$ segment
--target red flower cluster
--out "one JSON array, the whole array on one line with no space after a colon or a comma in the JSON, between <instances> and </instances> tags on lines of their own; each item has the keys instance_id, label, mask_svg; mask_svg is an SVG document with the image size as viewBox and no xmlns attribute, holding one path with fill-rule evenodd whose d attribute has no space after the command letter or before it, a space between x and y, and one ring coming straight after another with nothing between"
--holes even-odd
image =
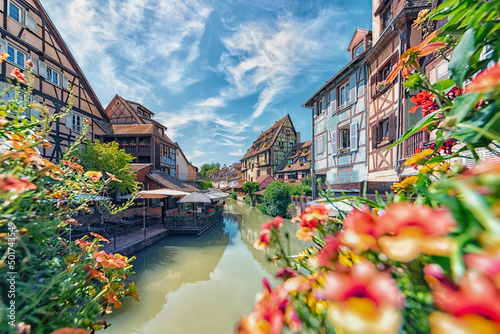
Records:
<instances>
[{"instance_id":1,"label":"red flower cluster","mask_svg":"<svg viewBox=\"0 0 500 334\"><path fill-rule=\"evenodd\" d=\"M255 242L254 247L257 249L261 249L266 248L269 244L271 236L271 230L274 230L272 229L278 230L283 224L283 218L278 216L264 224L260 225L262 229L259 235L259 239Z\"/></svg>"},{"instance_id":2,"label":"red flower cluster","mask_svg":"<svg viewBox=\"0 0 500 334\"><path fill-rule=\"evenodd\" d=\"M100 264L105 269L109 268L113 269L114 268L124 268L128 265L127 264L125 257L124 257L110 253L106 253L103 249L99 252L95 252L94 251L93 256L96 262Z\"/></svg>"},{"instance_id":3,"label":"red flower cluster","mask_svg":"<svg viewBox=\"0 0 500 334\"><path fill-rule=\"evenodd\" d=\"M300 227L296 234L297 238L306 242L311 241L313 237L313 232L317 230L317 226L320 224L325 225L330 209L326 208L324 203L317 205L312 205L306 208L299 216L295 217L290 221L295 222L299 222Z\"/></svg>"},{"instance_id":4,"label":"red flower cluster","mask_svg":"<svg viewBox=\"0 0 500 334\"><path fill-rule=\"evenodd\" d=\"M435 102L435 98L433 94L425 90L412 97L411 96L410 101L415 104L415 105L410 108L409 113L415 113L421 107L421 112L424 117L431 113L435 111L439 108Z\"/></svg>"}]
</instances>

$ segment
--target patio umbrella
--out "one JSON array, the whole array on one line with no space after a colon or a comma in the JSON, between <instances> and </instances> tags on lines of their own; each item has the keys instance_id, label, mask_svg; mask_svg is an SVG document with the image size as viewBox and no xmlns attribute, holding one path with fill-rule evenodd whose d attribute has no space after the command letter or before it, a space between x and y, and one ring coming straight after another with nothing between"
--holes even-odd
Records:
<instances>
[{"instance_id":1,"label":"patio umbrella","mask_svg":"<svg viewBox=\"0 0 500 334\"><path fill-rule=\"evenodd\" d=\"M196 193L192 193L184 197L180 200L177 202L182 203L211 203L211 198L203 194L194 192Z\"/></svg>"}]
</instances>

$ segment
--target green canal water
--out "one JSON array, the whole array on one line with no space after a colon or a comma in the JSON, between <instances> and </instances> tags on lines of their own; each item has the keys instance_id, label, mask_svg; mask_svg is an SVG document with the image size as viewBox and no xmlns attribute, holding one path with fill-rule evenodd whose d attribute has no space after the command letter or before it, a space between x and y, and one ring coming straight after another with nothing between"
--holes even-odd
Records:
<instances>
[{"instance_id":1,"label":"green canal water","mask_svg":"<svg viewBox=\"0 0 500 334\"><path fill-rule=\"evenodd\" d=\"M139 290L140 303L126 299L122 307L103 319L113 324L103 334L152 333L189 333L218 334L233 333L236 322L241 315L251 312L257 292L261 291L262 278L267 277L273 282L272 278L279 269L272 263L268 262L266 253L252 247L259 234L261 225L271 218L260 213L254 208L232 201L227 201L223 220L200 237L190 236L171 236L136 254L137 259L133 262L135 273L132 278ZM293 236L297 226L287 221L283 229L289 230Z\"/></svg>"}]
</instances>

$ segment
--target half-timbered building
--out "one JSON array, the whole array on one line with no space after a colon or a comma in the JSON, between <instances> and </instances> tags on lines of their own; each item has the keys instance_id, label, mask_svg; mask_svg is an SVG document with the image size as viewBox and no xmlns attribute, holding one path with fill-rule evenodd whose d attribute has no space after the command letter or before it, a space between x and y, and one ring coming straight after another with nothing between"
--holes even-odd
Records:
<instances>
[{"instance_id":1,"label":"half-timbered building","mask_svg":"<svg viewBox=\"0 0 500 334\"><path fill-rule=\"evenodd\" d=\"M422 40L422 31L411 25L421 10L429 8L428 1L424 0L374 0L372 15L373 46L368 55L366 62L369 68L369 153L368 164L369 180L380 181L396 181L412 172L404 167L404 160L415 153L415 149L422 146L422 143L428 140L426 131L422 131L415 134L402 144L391 149L387 148L408 129L417 123L422 116L421 113L409 113L411 92L406 92L402 85L401 73L391 84L385 84L388 75L400 57L408 48L418 45Z\"/></svg>"},{"instance_id":2,"label":"half-timbered building","mask_svg":"<svg viewBox=\"0 0 500 334\"><path fill-rule=\"evenodd\" d=\"M310 177L311 172L312 150L312 141L305 142L296 144L289 153L275 172L275 176L276 180L281 180L288 183L301 183L303 179Z\"/></svg>"},{"instance_id":3,"label":"half-timbered building","mask_svg":"<svg viewBox=\"0 0 500 334\"><path fill-rule=\"evenodd\" d=\"M303 107L312 109L313 133L313 173L315 178L322 177L330 184L349 184L366 180L368 176L367 161L367 120L368 116L367 109L367 80L368 72L365 62L366 56L372 44L370 30L357 28L347 50L351 55L351 61L338 72L319 89L304 103ZM317 183L313 181L314 187Z\"/></svg>"},{"instance_id":4,"label":"half-timbered building","mask_svg":"<svg viewBox=\"0 0 500 334\"><path fill-rule=\"evenodd\" d=\"M118 95L115 96L106 108L105 112L110 121L106 128L106 133L97 137L104 142L114 141L119 143L120 147L130 154L136 157L134 163L152 163L151 169L166 173L172 176L176 177L176 151L179 146L172 142L165 133L167 129L165 126L153 120L154 113L145 107L138 103L131 101L125 99Z\"/></svg>"},{"instance_id":5,"label":"half-timbered building","mask_svg":"<svg viewBox=\"0 0 500 334\"><path fill-rule=\"evenodd\" d=\"M92 140L96 137L105 133L102 124L108 121L101 104L78 64L53 23L42 6L39 0L5 0L0 2L0 11L2 19L2 24L0 28L0 52L7 52L9 56L6 62L1 64L0 80L5 89L9 84L11 71L16 68L27 72L26 60L31 60L34 66L34 77L32 101L46 104L51 114L61 112L70 102L70 89L73 94L73 109L66 116L53 122L52 129L47 138L52 146L40 149L42 156L55 161L61 158L66 150L82 132L84 127L84 119L89 121L86 137ZM35 110L26 110L29 116L39 117ZM22 83L22 89L27 87Z\"/></svg>"},{"instance_id":6,"label":"half-timbered building","mask_svg":"<svg viewBox=\"0 0 500 334\"><path fill-rule=\"evenodd\" d=\"M241 160L241 169L243 182L257 180L260 176L267 175L274 176L275 171L285 158L294 146L300 139L300 132L296 132L291 119L288 114L278 121L267 130L261 133L248 150Z\"/></svg>"}]
</instances>

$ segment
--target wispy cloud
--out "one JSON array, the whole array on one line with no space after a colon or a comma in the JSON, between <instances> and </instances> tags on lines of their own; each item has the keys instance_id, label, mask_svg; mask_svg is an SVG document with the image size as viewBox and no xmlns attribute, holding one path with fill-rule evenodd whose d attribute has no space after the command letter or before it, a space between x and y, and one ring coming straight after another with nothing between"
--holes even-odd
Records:
<instances>
[{"instance_id":1,"label":"wispy cloud","mask_svg":"<svg viewBox=\"0 0 500 334\"><path fill-rule=\"evenodd\" d=\"M154 90L160 85L177 92L200 79L200 74L191 71L191 65L200 55L199 45L205 29L205 25L212 9L201 0L173 0L169 1L115 0L101 1L97 7L94 0L58 0L46 3L47 8L78 62L86 69L86 74L100 97L109 100L116 93L125 96L129 99L143 103L147 101L159 104L159 99L154 97Z\"/></svg>"}]
</instances>

